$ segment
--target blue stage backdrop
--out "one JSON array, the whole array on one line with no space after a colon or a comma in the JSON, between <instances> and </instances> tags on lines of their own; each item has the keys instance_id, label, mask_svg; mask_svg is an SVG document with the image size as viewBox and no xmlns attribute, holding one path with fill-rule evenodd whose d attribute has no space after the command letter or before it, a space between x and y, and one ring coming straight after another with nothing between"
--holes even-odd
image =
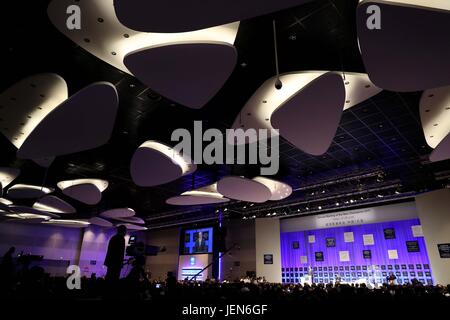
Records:
<instances>
[{"instance_id":1,"label":"blue stage backdrop","mask_svg":"<svg viewBox=\"0 0 450 320\"><path fill-rule=\"evenodd\" d=\"M352 282L372 276L376 277L376 282L386 282L386 277L391 272L396 275L398 283L406 283L415 278L425 284L433 284L431 269L423 236L414 236L412 229L421 224L418 219L407 220L379 223L294 232L281 233L282 280L286 283L299 283L301 278L308 273L308 268L311 267L314 275L314 282L332 282L338 274L346 282Z\"/></svg>"}]
</instances>

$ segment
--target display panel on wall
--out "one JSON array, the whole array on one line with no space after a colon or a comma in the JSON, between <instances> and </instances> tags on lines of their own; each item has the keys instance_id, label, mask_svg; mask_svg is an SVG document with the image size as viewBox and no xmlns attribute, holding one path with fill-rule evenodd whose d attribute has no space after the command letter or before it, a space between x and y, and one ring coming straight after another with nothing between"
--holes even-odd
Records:
<instances>
[{"instance_id":1,"label":"display panel on wall","mask_svg":"<svg viewBox=\"0 0 450 320\"><path fill-rule=\"evenodd\" d=\"M394 239L396 238L395 233L395 229L393 228L385 228L384 231L384 238L387 239Z\"/></svg>"},{"instance_id":2,"label":"display panel on wall","mask_svg":"<svg viewBox=\"0 0 450 320\"><path fill-rule=\"evenodd\" d=\"M315 261L320 262L324 261L324 257L323 252L319 251L321 252L315 252Z\"/></svg>"},{"instance_id":3,"label":"display panel on wall","mask_svg":"<svg viewBox=\"0 0 450 320\"><path fill-rule=\"evenodd\" d=\"M273 255L271 254L264 254L264 264L273 264Z\"/></svg>"},{"instance_id":4,"label":"display panel on wall","mask_svg":"<svg viewBox=\"0 0 450 320\"><path fill-rule=\"evenodd\" d=\"M326 246L329 247L334 247L336 246L336 242L335 238L326 238Z\"/></svg>"},{"instance_id":5,"label":"display panel on wall","mask_svg":"<svg viewBox=\"0 0 450 320\"><path fill-rule=\"evenodd\" d=\"M418 241L406 241L407 251L410 252L420 252L420 249Z\"/></svg>"},{"instance_id":6,"label":"display panel on wall","mask_svg":"<svg viewBox=\"0 0 450 320\"><path fill-rule=\"evenodd\" d=\"M432 284L433 280L425 244L423 237L417 237L413 232L412 226L420 225L419 219L411 219L407 220L376 223L370 224L281 233L281 243L282 281L286 283L300 283L302 278L308 274L308 267L312 268L314 282L333 282L338 275L344 282L369 281L383 283L390 271L395 274L399 284L410 282L414 278L425 284ZM353 242L346 241L346 236L349 232L353 233ZM367 242L367 235L373 236L373 241ZM298 242L298 248L294 249L293 242ZM310 242L311 237L315 238L316 242Z\"/></svg>"},{"instance_id":7,"label":"display panel on wall","mask_svg":"<svg viewBox=\"0 0 450 320\"><path fill-rule=\"evenodd\" d=\"M438 248L440 256L440 258L450 258L450 243L446 243L448 244L438 244Z\"/></svg>"},{"instance_id":8,"label":"display panel on wall","mask_svg":"<svg viewBox=\"0 0 450 320\"><path fill-rule=\"evenodd\" d=\"M363 250L363 258L366 259L371 259L372 257L371 250Z\"/></svg>"},{"instance_id":9,"label":"display panel on wall","mask_svg":"<svg viewBox=\"0 0 450 320\"><path fill-rule=\"evenodd\" d=\"M191 229L185 230L182 236L183 249L182 254L205 254L213 252L213 230L212 226L207 228Z\"/></svg>"}]
</instances>

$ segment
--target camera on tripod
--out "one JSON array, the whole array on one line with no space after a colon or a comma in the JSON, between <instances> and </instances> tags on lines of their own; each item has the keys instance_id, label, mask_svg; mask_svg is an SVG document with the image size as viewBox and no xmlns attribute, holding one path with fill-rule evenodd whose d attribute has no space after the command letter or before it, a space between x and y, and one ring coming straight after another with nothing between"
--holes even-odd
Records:
<instances>
[{"instance_id":1,"label":"camera on tripod","mask_svg":"<svg viewBox=\"0 0 450 320\"><path fill-rule=\"evenodd\" d=\"M162 248L158 246L147 245L142 242L136 242L138 243L133 243L129 245L126 249L126 255L131 257L146 256L155 256L160 252L166 251L165 250L164 246Z\"/></svg>"}]
</instances>

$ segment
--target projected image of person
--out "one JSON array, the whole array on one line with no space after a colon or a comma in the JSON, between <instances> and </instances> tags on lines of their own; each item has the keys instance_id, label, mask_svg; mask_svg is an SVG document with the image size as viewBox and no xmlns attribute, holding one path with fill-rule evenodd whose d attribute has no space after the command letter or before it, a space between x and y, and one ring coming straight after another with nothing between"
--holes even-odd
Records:
<instances>
[{"instance_id":1,"label":"projected image of person","mask_svg":"<svg viewBox=\"0 0 450 320\"><path fill-rule=\"evenodd\" d=\"M208 246L207 242L209 239L209 233L200 231L194 234L194 252L199 253L207 253L208 251Z\"/></svg>"}]
</instances>

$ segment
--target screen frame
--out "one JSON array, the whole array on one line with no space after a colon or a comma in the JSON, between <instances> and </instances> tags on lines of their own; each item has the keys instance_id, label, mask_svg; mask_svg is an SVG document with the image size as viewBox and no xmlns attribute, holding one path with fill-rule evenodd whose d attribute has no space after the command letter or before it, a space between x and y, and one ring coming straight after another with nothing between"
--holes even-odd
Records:
<instances>
[{"instance_id":1,"label":"screen frame","mask_svg":"<svg viewBox=\"0 0 450 320\"><path fill-rule=\"evenodd\" d=\"M188 255L209 254L213 254L216 245L215 236L217 232L216 226L207 225L203 226L188 227L180 229L179 246L179 255ZM208 242L209 240L208 246L208 250L205 252L197 252L193 251L189 252L185 252L185 247L186 243L185 236L186 238L186 233L191 232L192 236L195 232L204 231L208 230L209 235ZM189 241L193 241L192 239Z\"/></svg>"}]
</instances>

